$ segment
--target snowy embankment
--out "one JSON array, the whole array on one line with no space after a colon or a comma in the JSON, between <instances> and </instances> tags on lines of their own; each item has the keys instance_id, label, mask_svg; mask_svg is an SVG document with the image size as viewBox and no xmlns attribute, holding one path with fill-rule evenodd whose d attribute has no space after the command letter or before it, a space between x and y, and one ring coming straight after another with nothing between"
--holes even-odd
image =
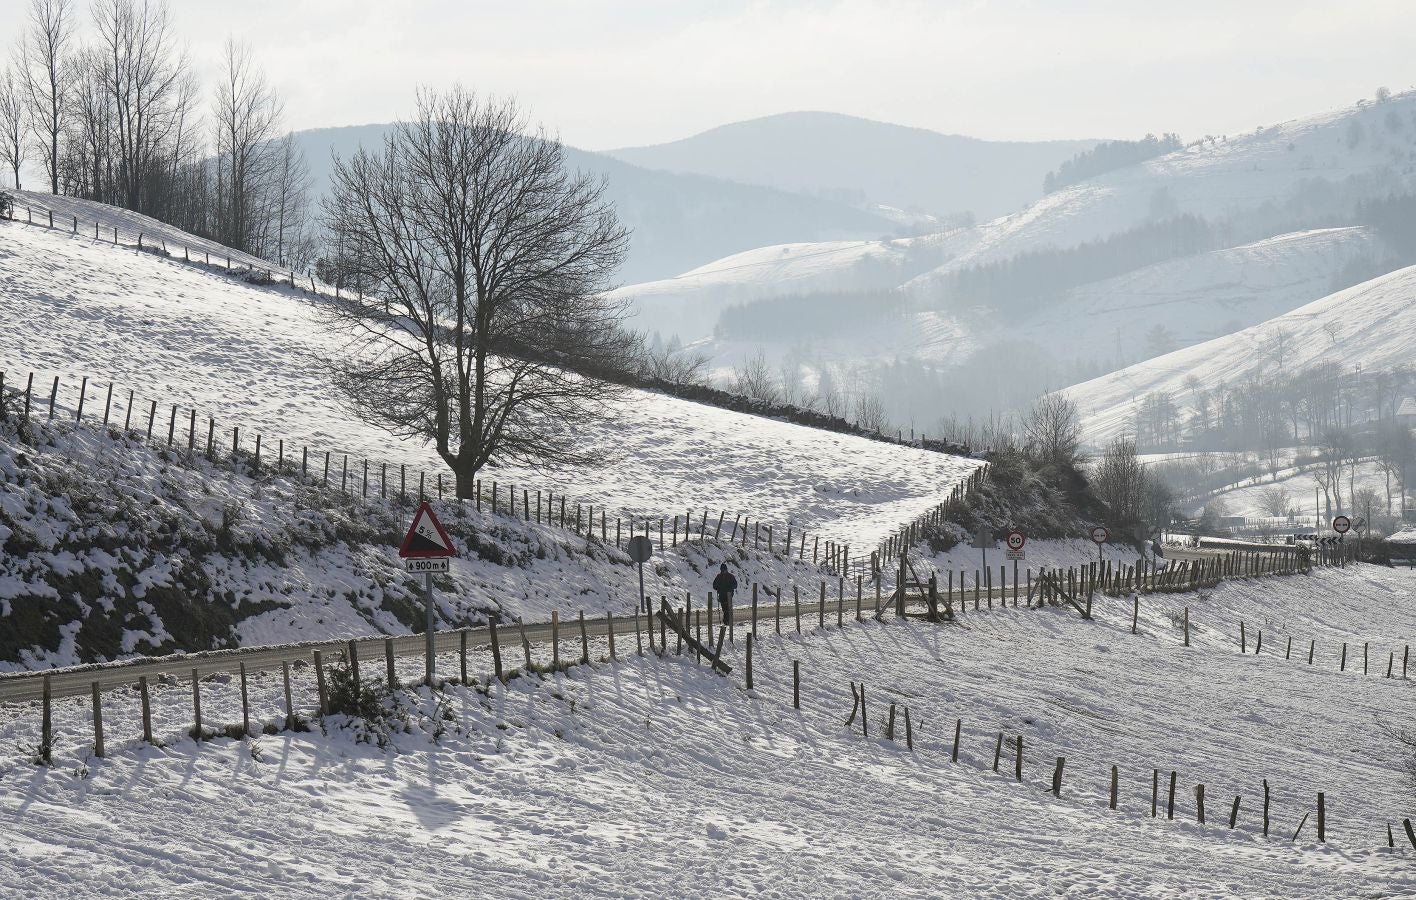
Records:
<instances>
[{"instance_id":1,"label":"snowy embankment","mask_svg":"<svg viewBox=\"0 0 1416 900\"><path fill-rule=\"evenodd\" d=\"M269 456L258 473L248 451L234 461L224 451L218 460L149 446L139 436L72 423L37 426L20 435L12 424L0 423L0 549L0 669L41 668L147 654L383 634L407 634L423 625L422 580L403 571L396 550L415 506L411 500L359 498L299 476L296 464L274 473ZM637 570L616 546L612 518L607 541L514 516L466 503L432 501L457 546L450 575L437 578L438 628L483 623L493 610L507 620L544 621L554 609L567 619L580 611L632 613L638 593ZM645 591L657 595L706 597L719 562L729 562L742 583L815 585L826 574L809 561L796 561L747 546L698 539L665 548L646 569Z\"/></svg>"},{"instance_id":2,"label":"snowy embankment","mask_svg":"<svg viewBox=\"0 0 1416 900\"><path fill-rule=\"evenodd\" d=\"M805 635L763 636L754 653L754 692L743 690L741 634L725 680L683 658L634 658L622 639L623 660L468 690L454 686L403 708L407 723L382 750L346 719L329 719L328 734L285 732L239 742L221 736L199 746L189 738L190 692L186 684L154 687L154 728L161 747L139 744L137 695L125 690L105 695L106 760L87 753L92 730L84 701L57 704L55 768L37 769L23 757L37 743L37 710L11 708L0 727L4 751L0 875L23 895L238 891L320 897L355 884L374 894L538 896L1052 896L1062 890L1107 896L1192 894L1261 897L1396 896L1416 891L1411 849L1386 850L1386 825L1416 814L1410 752L1390 731L1410 721L1411 683L1283 659L1266 640L1262 656L1241 655L1230 631L1238 614L1322 630L1328 639L1416 635L1416 609L1398 600L1416 587L1414 573L1361 566L1142 599L1139 634L1131 635L1129 598L1098 598L1091 623L1066 608L986 610L951 626L867 622ZM239 684L230 678L203 682L203 709L212 727L239 720ZM279 723L285 707L278 675L251 681L255 723ZM870 737L850 724L850 681L866 682ZM894 742L883 738L889 703L910 707L914 753L905 748L901 707ZM308 716L316 696L309 669L295 670L296 711ZM1314 812L1318 790L1326 794L1326 844L1316 843ZM1184 648L1178 618L1182 604L1192 609L1192 646ZM801 710L792 709L792 659L802 663ZM1066 757L1060 799L1048 794L1056 757ZM1170 770L1177 773L1175 819L1167 820L1166 797ZM1262 835L1263 780L1271 787L1270 836ZM1112 764L1119 772L1118 810L1106 809ZM1023 736L1023 782L1014 782L1014 737ZM1159 818L1150 815L1153 769L1161 770ZM1194 786L1205 784L1207 823L1198 824ZM958 763L950 762L956 718L963 721ZM998 732L1006 736L998 773L992 770ZM1234 796L1241 796L1235 831L1227 826Z\"/></svg>"},{"instance_id":3,"label":"snowy embankment","mask_svg":"<svg viewBox=\"0 0 1416 900\"><path fill-rule=\"evenodd\" d=\"M339 353L345 343L323 326L316 300L284 287L257 287L200 267L25 224L0 222L1 299L8 327L0 331L0 368L22 377L33 369L42 385L53 375L61 375L60 408L74 408L81 377L88 376L95 394L114 381L120 414L129 390L137 391L140 420L154 399L162 412L172 404L217 418L218 428L239 425L248 438L263 432L269 447L278 438L357 463L365 458L432 474L444 468L430 447L393 438L346 413L330 390L319 361ZM616 512L655 518L706 509L806 531L864 550L946 497L953 485L977 466L975 461L797 426L643 391L630 391L617 422L580 427L583 442L608 460L596 470L535 472L512 466L486 471L484 478L549 490Z\"/></svg>"}]
</instances>

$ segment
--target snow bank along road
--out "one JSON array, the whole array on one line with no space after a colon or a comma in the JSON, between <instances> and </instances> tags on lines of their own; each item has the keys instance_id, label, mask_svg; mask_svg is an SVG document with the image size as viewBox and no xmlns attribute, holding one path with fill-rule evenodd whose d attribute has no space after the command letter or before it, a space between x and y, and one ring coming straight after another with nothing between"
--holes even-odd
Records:
<instances>
[{"instance_id":1,"label":"snow bank along road","mask_svg":"<svg viewBox=\"0 0 1416 900\"><path fill-rule=\"evenodd\" d=\"M133 686L140 679L201 679L211 675L280 670L285 663L299 667L314 662L317 650L325 660L346 653L373 667L392 658L425 656L425 635L409 634L222 650L0 675L0 702L28 702L43 698L46 685L52 698L87 696L96 688L100 691ZM553 644L553 659L576 660L588 637L616 637L629 653L628 638L637 650L656 645L655 636L644 630L641 614L587 618L581 617L563 622L498 625L495 650L490 626L435 632L434 653L455 657L441 660L438 671L445 676L482 671L475 663L469 667L469 652L493 653L492 665L514 669L518 661L532 663L530 644ZM783 587L749 585L740 593L756 598L752 603L735 605L729 636L735 644L738 627L757 636L759 625L775 634L834 623L896 614L894 595L883 595L879 581L870 586L858 577L850 587L847 579L819 580L817 593L802 597L795 584L789 597ZM1017 583L986 587L974 586L939 590L940 610L963 618L981 611L983 602L992 611L995 599L1006 609L1010 595L1015 609L1021 596L1032 606L1032 571L1028 570L1028 592ZM689 609L693 629L707 645L723 625L716 601L700 601L696 607L690 595L676 610ZM1142 592L1169 589L1178 569L1152 568L1137 571ZM918 616L927 612L922 586L910 585L907 591L907 614ZM1065 583L1067 569L1056 569L1056 583ZM1274 554L1266 565L1282 565L1283 554ZM1211 552L1194 558L1216 560L1225 554ZM560 645L570 642L573 651L561 653ZM1095 593L1100 589L1089 584L1080 590ZM583 620L584 638L576 648ZM652 628L661 634L661 623Z\"/></svg>"},{"instance_id":2,"label":"snow bank along road","mask_svg":"<svg viewBox=\"0 0 1416 900\"><path fill-rule=\"evenodd\" d=\"M344 352L346 342L324 324L316 300L283 286L257 287L205 268L37 226L0 221L5 236L0 258L6 277L0 291L11 328L0 331L0 370L38 372L37 383L58 374L68 397L85 376L95 385L117 382L121 399L136 389L144 416L154 399L165 413L172 403L224 425L239 425L249 441L259 432L272 447L277 438L322 454L407 466L410 473L443 469L432 449L360 422L332 398L320 361ZM787 423L637 390L630 393L617 422L578 428L586 449L608 460L600 469L537 472L509 465L487 473L486 479L545 488L595 506L650 518L708 508L808 530L854 548L868 548L947 497L952 486L978 466L977 461Z\"/></svg>"},{"instance_id":3,"label":"snow bank along road","mask_svg":"<svg viewBox=\"0 0 1416 900\"><path fill-rule=\"evenodd\" d=\"M35 742L34 715L12 706L0 710L0 875L14 896L230 893L293 896L699 897L704 896L1175 896L1315 897L1404 896L1416 891L1411 849L1387 850L1385 825L1412 815L1416 800L1405 779L1408 752L1384 726L1410 717L1411 685L1287 662L1278 654L1239 654L1230 633L1241 616L1336 639L1416 633L1416 573L1358 566L1281 579L1230 582L1201 595L1147 595L1135 636L1127 598L1099 598L1089 623L1067 608L994 610L947 627L887 620L763 637L755 650L753 691L741 683L743 641L727 649L733 676L717 679L684 657L631 657L547 676L407 692L401 725L381 749L360 723L330 716L321 731L192 742L187 689L158 684L153 693L154 746L115 726L103 760L89 753L89 709L83 700L55 706L55 766L35 767L24 757ZM253 678L248 688L262 724L281 722L283 686L278 678ZM239 707L234 679L202 684L210 721L229 721ZM1176 818L1150 817L1151 778L1177 772ZM890 703L911 708L914 752L883 736ZM123 690L104 699L105 721L135 723L137 694ZM851 708L850 682L866 683L870 736L844 723ZM1184 602L1196 613L1192 645L1183 647L1173 615ZM302 669L292 684L301 709L310 709L314 679ZM1313 815L1318 790L1327 798L1326 843L1316 842ZM1270 835L1264 838L1260 806L1264 779L1270 784ZM1015 735L1024 737L1023 781L1013 780ZM1056 757L1066 757L1060 798L1049 793ZM800 710L792 706L792 661L801 663ZM1118 809L1108 810L1111 765L1119 767ZM1194 787L1206 785L1207 822L1198 823ZM1005 736L1000 772L991 767L999 732ZM1242 798L1235 830L1227 817L1234 796ZM958 762L951 762L956 721L961 723Z\"/></svg>"}]
</instances>

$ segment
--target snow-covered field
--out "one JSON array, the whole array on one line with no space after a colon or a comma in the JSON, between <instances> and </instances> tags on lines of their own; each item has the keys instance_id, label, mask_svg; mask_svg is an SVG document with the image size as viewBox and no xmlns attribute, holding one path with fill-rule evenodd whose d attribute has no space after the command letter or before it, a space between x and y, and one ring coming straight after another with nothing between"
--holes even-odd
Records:
<instances>
[{"instance_id":1,"label":"snow-covered field","mask_svg":"<svg viewBox=\"0 0 1416 900\"><path fill-rule=\"evenodd\" d=\"M1386 850L1386 825L1416 814L1410 750L1392 735L1411 721L1411 682L1336 670L1336 642L1370 640L1382 655L1416 636L1416 609L1403 600L1416 586L1416 573L1361 566L1300 577L1229 584L1205 593L1143 597L1139 635L1131 636L1129 599L1099 598L1090 624L1067 608L979 612L952 626L868 622L820 634L764 636L754 655L754 692L743 691L739 640L731 679L718 679L686 659L633 658L472 691L456 688L404 708L409 724L384 749L360 740L362 729L335 718L328 733L289 733L197 744L186 737L191 689L183 683L155 687L156 748L140 744L136 695L119 691L104 700L108 759L92 758L87 706L66 700L56 708L55 768L38 769L24 758L38 740L35 708L4 710L0 872L12 896L186 895L236 892L288 896L1057 896L1402 897L1416 891L1411 849ZM203 683L203 708L212 728L239 720L238 685L227 680ZM279 676L252 680L256 727L284 716ZM916 752L883 738L888 703L909 706ZM870 737L848 725L851 680L866 684ZM1286 633L1319 640L1318 664L1282 659ZM1237 619L1266 630L1262 656L1239 654ZM296 708L308 713L315 700L309 669L295 670ZM1326 794L1327 844L1315 842L1316 792ZM1262 780L1271 785L1270 837L1261 836ZM791 660L802 663L801 710L792 709ZM1174 821L1165 818L1165 797L1170 770L1178 772ZM1013 781L1013 736L1023 736L1024 781ZM1119 766L1119 809L1107 810L1110 765ZM1150 816L1152 768L1161 770L1160 817ZM1047 793L1055 761L1066 758L1060 799ZM1192 610L1192 647L1181 645L1180 606ZM1194 787L1205 784L1207 824L1197 823ZM963 720L959 763L950 762L955 719ZM998 732L1006 737L999 773L990 771ZM1235 795L1241 796L1237 830L1226 822Z\"/></svg>"},{"instance_id":2,"label":"snow-covered field","mask_svg":"<svg viewBox=\"0 0 1416 900\"><path fill-rule=\"evenodd\" d=\"M434 472L441 468L430 448L396 440L344 412L322 377L320 359L340 352L341 340L323 328L311 298L285 288L257 288L204 269L20 223L0 223L0 287L6 327L0 330L0 367L11 373L38 372L40 384L53 374L62 376L61 406L74 407L80 376L90 376L90 403L112 378L121 410L130 388L139 394L139 419L152 399L215 416L219 426L240 425L247 437L263 432L269 447L277 437L312 449ZM808 530L864 549L945 497L952 486L976 465L971 461L813 429L638 391L632 392L618 424L583 429L584 442L610 459L599 470L535 473L510 466L486 473L486 479L548 489L615 511L655 517L705 509Z\"/></svg>"}]
</instances>

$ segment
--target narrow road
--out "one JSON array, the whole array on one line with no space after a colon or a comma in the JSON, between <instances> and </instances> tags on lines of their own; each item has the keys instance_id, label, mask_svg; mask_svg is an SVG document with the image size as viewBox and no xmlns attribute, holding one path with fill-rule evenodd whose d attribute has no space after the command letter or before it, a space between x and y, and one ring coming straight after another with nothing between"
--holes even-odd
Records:
<instances>
[{"instance_id":1,"label":"narrow road","mask_svg":"<svg viewBox=\"0 0 1416 900\"><path fill-rule=\"evenodd\" d=\"M391 642L395 657L423 657L425 644L424 634L392 635L200 652L0 675L0 703L22 703L41 700L45 675L49 677L52 698L89 695L95 682L101 691L136 685L142 676L153 682L164 676L188 683L215 674L237 674L243 662L249 673L280 670L284 662L296 666L312 664L317 650L325 661L335 661L353 643L365 672L383 672L386 642ZM580 636L578 617L559 622L559 634L554 636L552 623L498 625L498 636L504 667L517 668L524 660L522 637L531 645L544 645L556 637L560 643L573 645L564 659L578 659ZM877 601L873 592L856 597L847 582L834 599L800 598L800 618L803 628L840 619L875 616ZM465 643L468 652L490 649L490 628L483 626L436 632L435 651L440 656L458 655ZM780 607L776 596L764 592L758 603L759 627L795 629L798 614L794 599L781 592ZM941 606L951 597L957 604L961 596L964 616L973 610L971 605L1026 598L1026 587L1012 585L940 594ZM634 652L636 631L643 634L643 611L636 620L634 613L612 618L619 653ZM1222 555L1224 551L1166 548L1165 559L1204 559ZM605 637L610 629L609 617L586 618L586 637ZM733 608L738 631L751 629L752 605L745 604ZM439 668L444 677L459 674L460 664L443 659ZM894 615L894 605L888 592L879 598L880 614ZM693 610L706 627L709 619L701 599ZM910 611L923 612L924 604L912 590ZM714 632L721 623L715 603L712 617ZM659 631L656 627L653 641L657 644Z\"/></svg>"}]
</instances>

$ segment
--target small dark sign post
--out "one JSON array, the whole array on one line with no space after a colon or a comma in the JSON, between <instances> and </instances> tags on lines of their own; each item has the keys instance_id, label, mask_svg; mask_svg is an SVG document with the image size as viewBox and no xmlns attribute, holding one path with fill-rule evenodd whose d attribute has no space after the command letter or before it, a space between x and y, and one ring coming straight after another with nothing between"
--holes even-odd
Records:
<instances>
[{"instance_id":1,"label":"small dark sign post","mask_svg":"<svg viewBox=\"0 0 1416 900\"><path fill-rule=\"evenodd\" d=\"M991 531L986 528L980 528L974 533L971 546L982 551L982 570L986 573L988 569L987 558L987 549L992 546L994 542Z\"/></svg>"},{"instance_id":2,"label":"small dark sign post","mask_svg":"<svg viewBox=\"0 0 1416 900\"><path fill-rule=\"evenodd\" d=\"M399 556L404 560L406 571L425 574L425 604L426 608L425 641L426 662L425 667L426 683L432 687L435 673L433 574L449 572L449 559L455 555L452 542L437 519L428 502L423 501L417 510L399 551Z\"/></svg>"},{"instance_id":3,"label":"small dark sign post","mask_svg":"<svg viewBox=\"0 0 1416 900\"><path fill-rule=\"evenodd\" d=\"M652 614L652 607L649 603L644 591L644 565L652 556L652 543L649 537L642 535L635 535L629 539L627 550L631 560L637 564L639 580L639 603L644 606L646 613Z\"/></svg>"}]
</instances>

